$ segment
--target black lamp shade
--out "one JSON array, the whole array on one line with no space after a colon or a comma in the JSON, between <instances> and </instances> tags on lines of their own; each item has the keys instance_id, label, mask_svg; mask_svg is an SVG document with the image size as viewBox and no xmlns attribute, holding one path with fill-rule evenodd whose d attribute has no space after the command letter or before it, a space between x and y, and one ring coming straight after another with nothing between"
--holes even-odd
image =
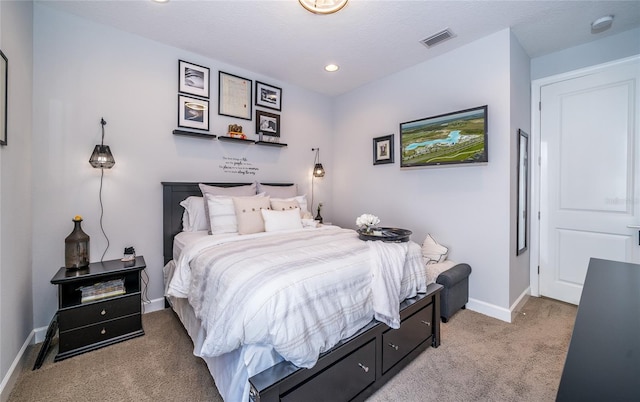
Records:
<instances>
[{"instance_id":1,"label":"black lamp shade","mask_svg":"<svg viewBox=\"0 0 640 402\"><path fill-rule=\"evenodd\" d=\"M314 167L313 173L314 177L322 177L325 175L325 171L321 163L316 163Z\"/></svg>"},{"instance_id":2,"label":"black lamp shade","mask_svg":"<svg viewBox=\"0 0 640 402\"><path fill-rule=\"evenodd\" d=\"M89 161L92 167L97 168L104 168L109 169L113 167L115 163L114 158L110 150L109 146L101 145L96 145L92 154Z\"/></svg>"}]
</instances>

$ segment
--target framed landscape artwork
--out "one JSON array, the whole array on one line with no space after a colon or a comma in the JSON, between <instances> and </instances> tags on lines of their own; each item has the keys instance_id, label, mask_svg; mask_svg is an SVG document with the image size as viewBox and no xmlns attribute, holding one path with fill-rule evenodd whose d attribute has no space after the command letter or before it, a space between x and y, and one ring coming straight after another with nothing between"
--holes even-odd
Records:
<instances>
[{"instance_id":1,"label":"framed landscape artwork","mask_svg":"<svg viewBox=\"0 0 640 402\"><path fill-rule=\"evenodd\" d=\"M406 122L400 124L401 168L447 165L484 163L488 162L488 123L487 114L488 108L487 105Z\"/></svg>"}]
</instances>

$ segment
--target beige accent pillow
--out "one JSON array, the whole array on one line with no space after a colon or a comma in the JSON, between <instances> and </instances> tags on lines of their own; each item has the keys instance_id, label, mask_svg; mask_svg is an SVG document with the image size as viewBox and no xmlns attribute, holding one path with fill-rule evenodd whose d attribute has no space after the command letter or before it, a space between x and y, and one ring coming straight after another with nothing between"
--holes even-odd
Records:
<instances>
[{"instance_id":1,"label":"beige accent pillow","mask_svg":"<svg viewBox=\"0 0 640 402\"><path fill-rule=\"evenodd\" d=\"M209 204L206 200L206 195L208 194L212 196L225 196L229 197L250 196L256 195L256 184L255 182L251 184L231 187L224 187L208 185L201 183L200 182L199 187L205 200L204 205L206 217L210 217L211 213L209 210ZM207 228L210 234L214 234L210 225Z\"/></svg>"},{"instance_id":2,"label":"beige accent pillow","mask_svg":"<svg viewBox=\"0 0 640 402\"><path fill-rule=\"evenodd\" d=\"M428 264L431 262L436 262L440 263L445 261L448 255L448 248L439 244L429 233L423 242L422 249L423 259L426 264Z\"/></svg>"},{"instance_id":3,"label":"beige accent pillow","mask_svg":"<svg viewBox=\"0 0 640 402\"><path fill-rule=\"evenodd\" d=\"M277 199L271 199L271 210L278 211L290 210L298 208L299 209L300 208L299 204L295 199L291 200Z\"/></svg>"},{"instance_id":4,"label":"beige accent pillow","mask_svg":"<svg viewBox=\"0 0 640 402\"><path fill-rule=\"evenodd\" d=\"M288 198L277 198L271 197L272 207L273 210L282 210L281 207L291 204L284 204L293 201L295 201L300 209L301 216L304 216L307 211L308 213L308 207L307 202L306 195L297 196ZM280 208L274 208L273 205L274 201Z\"/></svg>"},{"instance_id":5,"label":"beige accent pillow","mask_svg":"<svg viewBox=\"0 0 640 402\"><path fill-rule=\"evenodd\" d=\"M262 210L261 213L264 220L264 227L266 232L270 232L294 229L302 229L303 227L299 211L295 209L291 210L278 211L266 210Z\"/></svg>"},{"instance_id":6,"label":"beige accent pillow","mask_svg":"<svg viewBox=\"0 0 640 402\"><path fill-rule=\"evenodd\" d=\"M261 232L265 231L264 221L261 212L263 210L270 210L270 200L268 196L266 197L232 197L237 221L238 234L248 234Z\"/></svg>"}]
</instances>

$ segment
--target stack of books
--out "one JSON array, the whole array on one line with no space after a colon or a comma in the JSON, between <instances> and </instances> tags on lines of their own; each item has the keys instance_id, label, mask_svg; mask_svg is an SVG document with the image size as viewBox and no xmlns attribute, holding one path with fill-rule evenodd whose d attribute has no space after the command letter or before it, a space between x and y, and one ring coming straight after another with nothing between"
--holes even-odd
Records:
<instances>
[{"instance_id":1,"label":"stack of books","mask_svg":"<svg viewBox=\"0 0 640 402\"><path fill-rule=\"evenodd\" d=\"M104 282L100 282L90 286L84 286L77 289L82 293L81 303L83 303L120 295L125 294L126 290L124 284L124 279L115 279Z\"/></svg>"}]
</instances>

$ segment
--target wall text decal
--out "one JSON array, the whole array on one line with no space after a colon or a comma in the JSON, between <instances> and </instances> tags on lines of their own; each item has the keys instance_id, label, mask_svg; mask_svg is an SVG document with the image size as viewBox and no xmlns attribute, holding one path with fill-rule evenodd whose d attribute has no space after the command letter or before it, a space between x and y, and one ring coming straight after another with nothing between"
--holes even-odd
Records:
<instances>
[{"instance_id":1,"label":"wall text decal","mask_svg":"<svg viewBox=\"0 0 640 402\"><path fill-rule=\"evenodd\" d=\"M258 167L254 167L251 162L248 161L247 158L223 157L223 164L219 165L219 168L225 173L237 174L246 175L255 175L259 169Z\"/></svg>"}]
</instances>

